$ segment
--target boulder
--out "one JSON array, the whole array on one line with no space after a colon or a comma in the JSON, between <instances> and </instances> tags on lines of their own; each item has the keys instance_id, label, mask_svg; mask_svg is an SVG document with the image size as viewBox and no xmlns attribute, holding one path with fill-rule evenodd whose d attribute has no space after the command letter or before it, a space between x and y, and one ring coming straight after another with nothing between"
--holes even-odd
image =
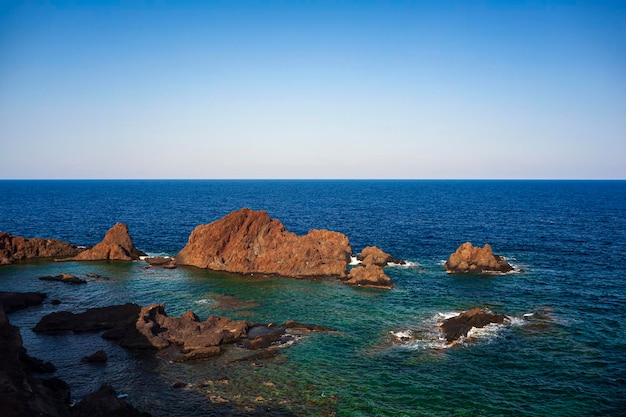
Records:
<instances>
[{"instance_id":1,"label":"boulder","mask_svg":"<svg viewBox=\"0 0 626 417\"><path fill-rule=\"evenodd\" d=\"M140 412L118 396L111 386L105 384L98 390L86 396L77 404L71 410L70 417L108 417L113 416L136 417L150 417L150 413Z\"/></svg>"},{"instance_id":2,"label":"boulder","mask_svg":"<svg viewBox=\"0 0 626 417\"><path fill-rule=\"evenodd\" d=\"M446 270L451 273L474 273L478 274L485 273L505 273L513 270L513 267L501 257L493 254L492 247L487 243L483 248L475 247L470 243L466 242L459 247L448 259L445 264Z\"/></svg>"},{"instance_id":3,"label":"boulder","mask_svg":"<svg viewBox=\"0 0 626 417\"><path fill-rule=\"evenodd\" d=\"M74 261L114 260L123 260L128 261L133 260L137 260L142 256L146 256L146 254L135 247L129 234L127 225L122 223L116 223L113 227L108 230L104 238L101 242L72 258L68 259Z\"/></svg>"},{"instance_id":4,"label":"boulder","mask_svg":"<svg viewBox=\"0 0 626 417\"><path fill-rule=\"evenodd\" d=\"M58 258L75 256L83 250L75 245L55 239L31 238L26 238L19 236L14 236L8 233L0 232L0 265L7 265L19 260L37 258Z\"/></svg>"},{"instance_id":5,"label":"boulder","mask_svg":"<svg viewBox=\"0 0 626 417\"><path fill-rule=\"evenodd\" d=\"M368 264L357 266L352 268L348 276L348 280L344 281L344 284L349 285L363 286L376 288L389 289L392 287L392 280L384 273L383 268L374 264Z\"/></svg>"},{"instance_id":6,"label":"boulder","mask_svg":"<svg viewBox=\"0 0 626 417\"><path fill-rule=\"evenodd\" d=\"M7 314L30 307L40 305L46 297L45 293L31 292L20 293L18 292L0 292L0 302L3 306L4 310Z\"/></svg>"},{"instance_id":7,"label":"boulder","mask_svg":"<svg viewBox=\"0 0 626 417\"><path fill-rule=\"evenodd\" d=\"M210 224L197 226L191 234L187 244L176 256L176 263L180 265L189 265L213 270L247 274L257 273L293 277L337 276L344 278L352 251L347 237L341 233L324 230L310 230L307 235L300 236L287 231L282 223L270 217L266 211L256 211L245 208L234 212Z\"/></svg>"},{"instance_id":8,"label":"boulder","mask_svg":"<svg viewBox=\"0 0 626 417\"><path fill-rule=\"evenodd\" d=\"M393 257L389 254L383 251L375 246L367 246L362 250L361 254L356 257L364 265L369 265L371 264L383 267L391 263L403 264L403 261Z\"/></svg>"},{"instance_id":9,"label":"boulder","mask_svg":"<svg viewBox=\"0 0 626 417\"><path fill-rule=\"evenodd\" d=\"M54 312L43 317L32 330L36 332L47 333L68 331L81 332L92 332L134 326L138 318L141 307L135 304L127 303L128 304L88 309L82 313L76 314L68 311Z\"/></svg>"},{"instance_id":10,"label":"boulder","mask_svg":"<svg viewBox=\"0 0 626 417\"><path fill-rule=\"evenodd\" d=\"M439 327L448 343L456 342L460 337L466 337L469 331L473 328L482 328L492 323L503 324L508 318L503 314L495 314L484 311L478 308L473 308L468 311L451 318L444 320Z\"/></svg>"},{"instance_id":11,"label":"boulder","mask_svg":"<svg viewBox=\"0 0 626 417\"><path fill-rule=\"evenodd\" d=\"M65 283L70 284L86 284L87 281L79 278L71 274L63 273L56 276L47 276L39 277L40 280L49 281L56 281Z\"/></svg>"},{"instance_id":12,"label":"boulder","mask_svg":"<svg viewBox=\"0 0 626 417\"><path fill-rule=\"evenodd\" d=\"M146 258L145 261L152 267L159 267L167 269L175 269L176 267L175 259L170 257L149 257L151 258Z\"/></svg>"}]
</instances>

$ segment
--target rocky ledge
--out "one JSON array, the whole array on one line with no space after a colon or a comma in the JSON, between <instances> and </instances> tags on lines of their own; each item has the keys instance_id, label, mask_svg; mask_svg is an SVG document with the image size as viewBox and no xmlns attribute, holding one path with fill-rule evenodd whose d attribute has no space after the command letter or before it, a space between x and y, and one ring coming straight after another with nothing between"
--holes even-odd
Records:
<instances>
[{"instance_id":1,"label":"rocky ledge","mask_svg":"<svg viewBox=\"0 0 626 417\"><path fill-rule=\"evenodd\" d=\"M33 292L0 292L0 303L3 307L3 311L7 314L33 306L40 305L47 296L45 293Z\"/></svg>"},{"instance_id":2,"label":"rocky ledge","mask_svg":"<svg viewBox=\"0 0 626 417\"><path fill-rule=\"evenodd\" d=\"M27 238L19 236L15 236L8 233L0 232L0 265L7 265L19 260L38 258L59 258L75 256L83 250L75 245L55 239L33 238Z\"/></svg>"},{"instance_id":3,"label":"rocky ledge","mask_svg":"<svg viewBox=\"0 0 626 417\"><path fill-rule=\"evenodd\" d=\"M252 324L245 321L235 321L228 318L211 315L202 322L191 310L179 317L168 317L163 304L157 304L141 307L135 304L128 304L97 308L93 308L78 314L67 311L55 312L43 317L33 330L42 333L67 331L84 332L105 330L101 337L116 342L125 348L140 349L162 349L173 347L177 350L174 360L179 361L198 360L221 354L223 345L238 343L246 348L253 349L269 347L268 343L277 342L294 334L301 334L328 329L317 326L288 322L283 325L274 325Z\"/></svg>"},{"instance_id":4,"label":"rocky ledge","mask_svg":"<svg viewBox=\"0 0 626 417\"><path fill-rule=\"evenodd\" d=\"M306 277L329 276L345 277L347 268L352 251L347 237L341 233L325 230L310 230L307 235L300 236L288 231L280 221L273 219L264 211L256 211L245 208L233 212L221 219L209 224L197 226L190 236L187 244L176 256L176 264L181 265L189 265L213 270L247 274L255 273L293 277Z\"/></svg>"},{"instance_id":5,"label":"rocky ledge","mask_svg":"<svg viewBox=\"0 0 626 417\"><path fill-rule=\"evenodd\" d=\"M504 273L512 271L513 267L505 260L501 257L493 254L492 247L487 243L483 248L475 247L470 243L466 242L459 247L448 259L445 264L446 270L451 273L473 273L477 274L486 273Z\"/></svg>"},{"instance_id":6,"label":"rocky ledge","mask_svg":"<svg viewBox=\"0 0 626 417\"><path fill-rule=\"evenodd\" d=\"M103 240L91 248L86 250L75 256L65 260L76 261L113 260L123 260L128 261L133 260L137 260L142 256L146 256L146 254L135 247L129 233L127 224L117 223L109 229L105 235Z\"/></svg>"},{"instance_id":7,"label":"rocky ledge","mask_svg":"<svg viewBox=\"0 0 626 417\"><path fill-rule=\"evenodd\" d=\"M439 327L441 332L446 339L447 343L453 343L462 337L466 337L472 328L481 328L493 323L498 324L502 324L509 320L508 317L503 314L495 314L484 311L478 308L473 308L468 311L462 313L454 317L444 320Z\"/></svg>"}]
</instances>

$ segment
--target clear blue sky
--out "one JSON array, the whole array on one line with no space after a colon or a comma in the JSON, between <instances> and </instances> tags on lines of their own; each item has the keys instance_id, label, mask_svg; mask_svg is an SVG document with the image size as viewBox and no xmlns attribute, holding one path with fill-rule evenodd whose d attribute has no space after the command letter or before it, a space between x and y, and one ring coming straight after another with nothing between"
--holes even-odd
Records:
<instances>
[{"instance_id":1,"label":"clear blue sky","mask_svg":"<svg viewBox=\"0 0 626 417\"><path fill-rule=\"evenodd\" d=\"M317 1L37 2L0 0L0 178L615 178L626 179L626 1Z\"/></svg>"}]
</instances>

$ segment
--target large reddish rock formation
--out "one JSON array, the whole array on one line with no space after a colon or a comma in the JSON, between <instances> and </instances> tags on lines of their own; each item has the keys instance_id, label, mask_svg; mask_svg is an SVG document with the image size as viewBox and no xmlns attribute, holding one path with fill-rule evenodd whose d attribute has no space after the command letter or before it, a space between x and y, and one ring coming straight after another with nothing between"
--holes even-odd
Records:
<instances>
[{"instance_id":1,"label":"large reddish rock formation","mask_svg":"<svg viewBox=\"0 0 626 417\"><path fill-rule=\"evenodd\" d=\"M108 230L103 240L91 248L70 259L74 261L114 260L137 260L141 256L146 256L146 254L135 247L129 233L127 225L122 223L116 223L113 227Z\"/></svg>"},{"instance_id":2,"label":"large reddish rock formation","mask_svg":"<svg viewBox=\"0 0 626 417\"><path fill-rule=\"evenodd\" d=\"M74 245L66 242L53 239L33 238L26 238L19 236L14 236L9 233L0 232L0 265L7 265L19 260L35 258L58 258L75 256L83 250Z\"/></svg>"},{"instance_id":3,"label":"large reddish rock formation","mask_svg":"<svg viewBox=\"0 0 626 417\"><path fill-rule=\"evenodd\" d=\"M493 323L498 324L503 324L508 318L503 314L495 314L484 311L478 308L473 308L468 311L451 318L444 320L440 326L440 330L444 335L448 343L453 343L462 337L466 337L472 328L481 328Z\"/></svg>"},{"instance_id":4,"label":"large reddish rock formation","mask_svg":"<svg viewBox=\"0 0 626 417\"><path fill-rule=\"evenodd\" d=\"M485 244L484 248L474 247L471 243L467 242L459 247L455 253L451 254L445 265L447 271L453 273L505 273L513 270L513 267L501 257L493 254L492 248L489 244Z\"/></svg>"},{"instance_id":5,"label":"large reddish rock formation","mask_svg":"<svg viewBox=\"0 0 626 417\"><path fill-rule=\"evenodd\" d=\"M341 233L324 230L312 230L302 237L287 231L280 221L273 219L264 211L256 211L245 208L234 212L210 224L197 226L191 234L187 244L176 256L176 263L180 265L188 265L215 270L247 274L256 273L295 277L336 276L345 277L347 267L352 251L347 237Z\"/></svg>"}]
</instances>

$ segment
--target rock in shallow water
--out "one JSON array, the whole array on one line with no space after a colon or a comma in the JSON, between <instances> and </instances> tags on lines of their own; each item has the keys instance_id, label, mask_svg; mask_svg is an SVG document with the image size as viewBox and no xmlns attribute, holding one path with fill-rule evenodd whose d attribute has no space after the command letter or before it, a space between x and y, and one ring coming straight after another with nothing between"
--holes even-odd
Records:
<instances>
[{"instance_id":1,"label":"rock in shallow water","mask_svg":"<svg viewBox=\"0 0 626 417\"><path fill-rule=\"evenodd\" d=\"M481 328L493 323L498 324L503 324L506 320L510 320L503 314L495 314L484 311L478 308L473 308L468 311L451 318L444 320L440 326L440 330L445 337L447 342L451 343L456 341L462 337L466 337L472 328Z\"/></svg>"},{"instance_id":2,"label":"rock in shallow water","mask_svg":"<svg viewBox=\"0 0 626 417\"><path fill-rule=\"evenodd\" d=\"M0 265L6 265L22 259L45 258L55 258L75 256L83 250L74 245L66 242L53 239L31 238L26 238L19 236L14 236L9 233L0 232Z\"/></svg>"},{"instance_id":3,"label":"rock in shallow water","mask_svg":"<svg viewBox=\"0 0 626 417\"><path fill-rule=\"evenodd\" d=\"M493 254L491 246L487 244L482 248L472 246L471 242L466 242L459 247L448 259L445 264L446 270L451 273L504 273L512 271L513 267L505 260L501 257Z\"/></svg>"},{"instance_id":4,"label":"rock in shallow water","mask_svg":"<svg viewBox=\"0 0 626 417\"><path fill-rule=\"evenodd\" d=\"M146 254L135 247L129 233L127 224L117 223L107 231L102 241L91 248L83 252L72 258L65 260L78 261L111 260L137 260L142 256L146 256Z\"/></svg>"}]
</instances>

